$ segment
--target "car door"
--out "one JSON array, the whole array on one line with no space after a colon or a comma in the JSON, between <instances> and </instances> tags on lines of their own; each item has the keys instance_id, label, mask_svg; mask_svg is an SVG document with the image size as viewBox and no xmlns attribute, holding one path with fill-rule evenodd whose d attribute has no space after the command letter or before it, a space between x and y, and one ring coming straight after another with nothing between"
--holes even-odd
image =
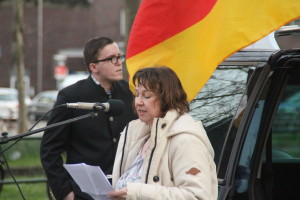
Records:
<instances>
[{"instance_id":1,"label":"car door","mask_svg":"<svg viewBox=\"0 0 300 200\"><path fill-rule=\"evenodd\" d=\"M245 101L244 106L240 106L241 112L237 112L231 125L230 130L232 134L228 134L228 138L222 152L218 174L220 187L219 194L219 199L231 199L235 200L242 199L300 199L299 190L297 186L300 179L300 174L299 170L300 166L300 104L299 98L300 92L300 50L281 50L272 56L266 65L257 70L250 81L246 92L242 100Z\"/></svg>"}]
</instances>

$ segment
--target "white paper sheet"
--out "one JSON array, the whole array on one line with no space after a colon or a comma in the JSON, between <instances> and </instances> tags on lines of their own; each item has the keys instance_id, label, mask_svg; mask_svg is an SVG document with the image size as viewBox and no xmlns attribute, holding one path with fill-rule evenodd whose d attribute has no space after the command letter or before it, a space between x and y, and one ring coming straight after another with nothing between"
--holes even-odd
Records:
<instances>
[{"instance_id":1,"label":"white paper sheet","mask_svg":"<svg viewBox=\"0 0 300 200\"><path fill-rule=\"evenodd\" d=\"M113 189L111 185L103 172L99 166L91 166L84 163L81 163L77 164L64 164L64 166L69 173L75 181L79 186L82 191L88 194L93 198L96 200L108 200L107 194L111 191L113 191Z\"/></svg>"}]
</instances>

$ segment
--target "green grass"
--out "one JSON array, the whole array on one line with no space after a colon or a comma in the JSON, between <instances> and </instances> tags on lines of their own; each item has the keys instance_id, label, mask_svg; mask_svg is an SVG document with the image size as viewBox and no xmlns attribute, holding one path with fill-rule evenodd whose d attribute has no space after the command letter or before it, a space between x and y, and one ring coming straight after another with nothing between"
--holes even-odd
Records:
<instances>
[{"instance_id":1,"label":"green grass","mask_svg":"<svg viewBox=\"0 0 300 200\"><path fill-rule=\"evenodd\" d=\"M47 200L49 199L47 191L47 184L45 183L33 183L31 184L27 183L25 184L19 184L20 187L22 192L25 199L30 200ZM21 195L16 184L4 184L2 190L0 194L0 199L3 200L23 200L23 199ZM15 177L18 179L21 177ZM22 177L22 179L25 178L27 177ZM33 177L29 177L27 178L31 178Z\"/></svg>"},{"instance_id":2,"label":"green grass","mask_svg":"<svg viewBox=\"0 0 300 200\"><path fill-rule=\"evenodd\" d=\"M12 147L5 151L5 156L13 175L17 181L28 180L45 179L40 160L39 150L40 146L40 139L36 139L24 138ZM46 182L35 182L33 183L20 183L19 185L25 199L30 200L49 200ZM0 193L0 200L24 200L16 184L14 183L10 183L8 184L3 184L3 187ZM5 171L5 177L4 181L8 181L10 182L13 180L11 176L8 172L6 166L4 166ZM10 146L14 142L8 142L10 143L1 146L2 150ZM0 155L0 159L4 160L2 155ZM35 170L39 168L41 170Z\"/></svg>"},{"instance_id":3,"label":"green grass","mask_svg":"<svg viewBox=\"0 0 300 200\"><path fill-rule=\"evenodd\" d=\"M18 167L23 166L21 167L27 166L25 167L36 166L41 166L39 151L40 147L40 139L38 138L24 138L24 139L20 141L5 151L5 156L8 162L11 167ZM9 143L2 146L2 149L5 149L14 143L12 142Z\"/></svg>"}]
</instances>

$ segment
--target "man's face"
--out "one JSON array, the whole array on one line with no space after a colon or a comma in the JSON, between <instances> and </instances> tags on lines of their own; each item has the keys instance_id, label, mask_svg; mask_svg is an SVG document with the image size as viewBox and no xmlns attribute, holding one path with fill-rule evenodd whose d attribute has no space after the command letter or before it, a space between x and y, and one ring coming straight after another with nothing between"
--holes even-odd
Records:
<instances>
[{"instance_id":1,"label":"man's face","mask_svg":"<svg viewBox=\"0 0 300 200\"><path fill-rule=\"evenodd\" d=\"M119 61L114 64L110 61L112 60L106 60L108 61L104 61L96 63L91 63L90 65L90 69L92 73L94 78L95 78L101 83L118 81L123 79L122 70L122 63ZM97 60L101 60L113 57L115 56L116 57L120 56L120 51L118 45L115 43L111 43L113 44L109 44L103 48L98 57Z\"/></svg>"}]
</instances>

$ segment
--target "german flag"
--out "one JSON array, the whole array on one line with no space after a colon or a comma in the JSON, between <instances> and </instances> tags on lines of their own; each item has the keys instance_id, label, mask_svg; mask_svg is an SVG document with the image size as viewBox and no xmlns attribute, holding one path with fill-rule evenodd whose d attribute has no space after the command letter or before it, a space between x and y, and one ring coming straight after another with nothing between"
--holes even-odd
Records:
<instances>
[{"instance_id":1,"label":"german flag","mask_svg":"<svg viewBox=\"0 0 300 200\"><path fill-rule=\"evenodd\" d=\"M204 85L213 73L217 66L225 59L235 52L253 43L275 30L291 21L300 17L300 0L143 0L140 6L133 24L129 37L126 55L126 61L130 77L140 68L165 65L173 69L179 77L188 95L188 99L192 100Z\"/></svg>"}]
</instances>

